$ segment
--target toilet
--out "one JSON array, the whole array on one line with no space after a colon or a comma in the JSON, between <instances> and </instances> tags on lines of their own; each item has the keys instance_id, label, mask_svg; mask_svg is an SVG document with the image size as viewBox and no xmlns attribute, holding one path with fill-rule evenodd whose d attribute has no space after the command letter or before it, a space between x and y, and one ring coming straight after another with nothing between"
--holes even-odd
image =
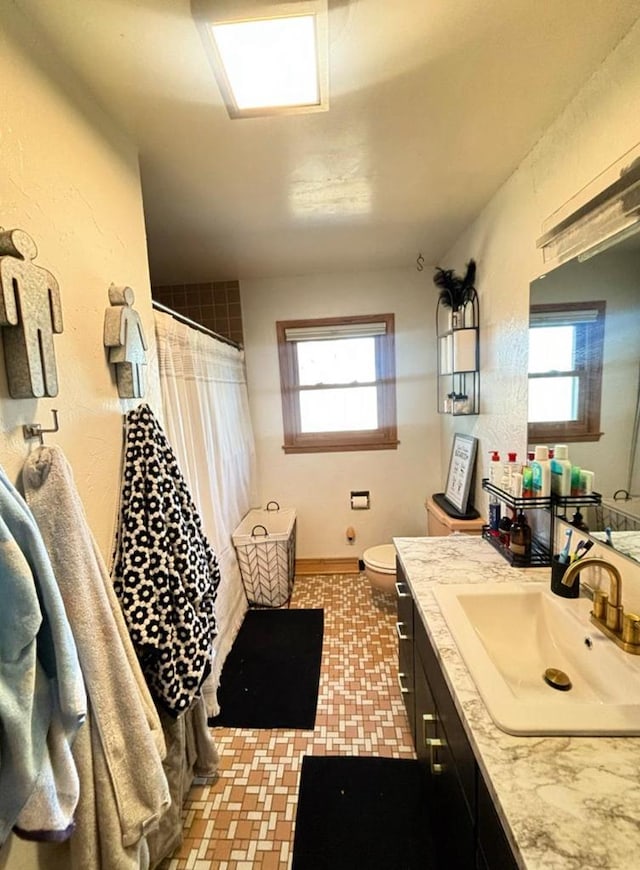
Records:
<instances>
[{"instance_id":1,"label":"toilet","mask_svg":"<svg viewBox=\"0 0 640 870\"><path fill-rule=\"evenodd\" d=\"M395 593L396 569L396 551L393 544L383 544L366 549L363 554L363 560L365 567L365 573L369 580L373 589L377 589L389 593Z\"/></svg>"}]
</instances>

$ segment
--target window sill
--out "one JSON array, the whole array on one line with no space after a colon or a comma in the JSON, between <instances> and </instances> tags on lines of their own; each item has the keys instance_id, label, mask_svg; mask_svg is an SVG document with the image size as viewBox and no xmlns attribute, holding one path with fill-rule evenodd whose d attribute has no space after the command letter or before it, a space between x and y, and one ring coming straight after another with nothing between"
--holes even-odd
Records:
<instances>
[{"instance_id":1,"label":"window sill","mask_svg":"<svg viewBox=\"0 0 640 870\"><path fill-rule=\"evenodd\" d=\"M575 432L567 431L560 427L554 429L538 427L529 423L528 432L528 444L565 443L592 442L598 442L604 434L602 431L591 431Z\"/></svg>"},{"instance_id":2,"label":"window sill","mask_svg":"<svg viewBox=\"0 0 640 870\"><path fill-rule=\"evenodd\" d=\"M393 441L356 443L356 442L342 444L336 443L296 445L283 445L282 448L285 454L319 453L340 452L366 451L377 450L396 450L400 442L398 439Z\"/></svg>"}]
</instances>

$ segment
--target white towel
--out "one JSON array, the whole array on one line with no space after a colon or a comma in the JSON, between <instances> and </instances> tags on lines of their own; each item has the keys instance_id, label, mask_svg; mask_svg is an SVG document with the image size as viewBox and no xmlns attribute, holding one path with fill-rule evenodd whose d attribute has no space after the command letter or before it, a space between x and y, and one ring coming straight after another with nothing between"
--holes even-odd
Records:
<instances>
[{"instance_id":1,"label":"white towel","mask_svg":"<svg viewBox=\"0 0 640 870\"><path fill-rule=\"evenodd\" d=\"M76 867L112 869L147 865L145 835L155 827L171 802L162 763L165 751L160 722L140 669L104 563L89 528L70 468L59 447L40 447L26 461L22 476L26 497L41 530L54 568L74 636L90 700L90 740L79 741L77 761L82 782L95 779L93 794L86 794L93 806L82 807L83 791L76 832L72 840L72 856Z\"/></svg>"}]
</instances>

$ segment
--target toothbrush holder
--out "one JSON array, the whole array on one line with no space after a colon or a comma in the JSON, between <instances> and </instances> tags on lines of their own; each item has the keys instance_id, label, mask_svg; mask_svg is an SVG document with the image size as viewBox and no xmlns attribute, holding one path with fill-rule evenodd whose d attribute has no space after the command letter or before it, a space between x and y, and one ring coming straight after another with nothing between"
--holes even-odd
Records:
<instances>
[{"instance_id":1,"label":"toothbrush holder","mask_svg":"<svg viewBox=\"0 0 640 870\"><path fill-rule=\"evenodd\" d=\"M569 567L570 563L559 562L559 557L556 555L552 557L551 572L551 591L561 597L568 598L578 598L580 593L580 577L579 573L571 586L567 586L562 583L564 575Z\"/></svg>"}]
</instances>

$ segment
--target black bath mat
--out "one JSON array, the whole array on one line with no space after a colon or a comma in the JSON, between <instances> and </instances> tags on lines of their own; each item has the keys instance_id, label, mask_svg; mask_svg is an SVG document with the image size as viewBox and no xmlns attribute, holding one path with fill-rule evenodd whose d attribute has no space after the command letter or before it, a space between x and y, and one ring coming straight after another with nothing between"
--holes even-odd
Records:
<instances>
[{"instance_id":1,"label":"black bath mat","mask_svg":"<svg viewBox=\"0 0 640 870\"><path fill-rule=\"evenodd\" d=\"M292 870L429 870L435 867L428 825L426 793L418 762L410 759L393 759L374 757L330 756L324 757L304 756L302 766L295 829Z\"/></svg>"},{"instance_id":2,"label":"black bath mat","mask_svg":"<svg viewBox=\"0 0 640 870\"><path fill-rule=\"evenodd\" d=\"M323 609L286 609L278 610L256 609L248 611L231 650L222 669L218 699L220 706L220 715L209 719L209 725L245 728L314 729L315 722L322 652L323 630Z\"/></svg>"}]
</instances>

